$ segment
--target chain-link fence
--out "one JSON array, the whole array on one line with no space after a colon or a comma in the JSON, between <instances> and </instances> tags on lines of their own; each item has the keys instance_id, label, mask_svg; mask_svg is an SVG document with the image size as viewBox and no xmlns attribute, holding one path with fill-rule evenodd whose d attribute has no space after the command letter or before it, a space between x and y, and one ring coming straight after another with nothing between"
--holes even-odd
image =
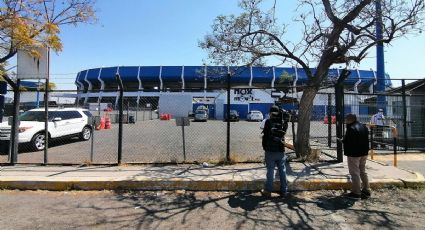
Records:
<instances>
[{"instance_id":1,"label":"chain-link fence","mask_svg":"<svg viewBox=\"0 0 425 230\"><path fill-rule=\"evenodd\" d=\"M123 108L122 163L223 162L228 155L233 162L259 162L263 160L261 121L268 117L270 106L277 104L290 113L293 121L289 123L286 138L287 143L293 144L296 137L299 104L302 94L302 89L292 88L248 88L235 87L230 90L230 106L227 102L227 90L214 88L210 90L190 89L175 91L166 90L138 91L124 92ZM44 92L21 92L20 114L18 163L81 164L88 163L111 164L118 162L119 125L119 94L115 91L94 91L86 92L54 90L50 92L49 105L49 136L47 156L43 149L44 141L42 134L44 130ZM344 114L355 113L363 123L376 122L384 122L377 124L397 128L397 144L403 149L424 149L425 137L425 94L404 93L395 88L390 93L352 92L346 89L344 97ZM314 100L310 123L310 145L316 149L320 149L336 158L336 117L335 94L333 88L320 89ZM0 128L0 163L10 162L10 128L7 121L12 115L13 107L13 92L9 92L6 96L3 122ZM390 151L393 136L386 129L381 132L375 131L376 150ZM179 117L188 117L191 123L178 124ZM230 135L227 134L227 120L230 121ZM382 109L382 118L376 116ZM226 117L229 106L230 116Z\"/></svg>"},{"instance_id":2,"label":"chain-link fence","mask_svg":"<svg viewBox=\"0 0 425 230\"><path fill-rule=\"evenodd\" d=\"M374 95L370 94L366 95L355 95L351 94L347 96L352 100L356 97L360 98L359 103L352 107L354 113L359 114L360 121L364 123L370 123L383 126L390 126L396 128L398 133L399 145L407 149L416 149L420 150L425 148L423 144L425 140L425 124L424 120L425 116L425 112L424 108L425 102L425 96L417 95L409 95L404 97L400 95ZM386 136L390 136L388 130L382 135ZM377 103L376 101L378 98L385 103Z\"/></svg>"}]
</instances>

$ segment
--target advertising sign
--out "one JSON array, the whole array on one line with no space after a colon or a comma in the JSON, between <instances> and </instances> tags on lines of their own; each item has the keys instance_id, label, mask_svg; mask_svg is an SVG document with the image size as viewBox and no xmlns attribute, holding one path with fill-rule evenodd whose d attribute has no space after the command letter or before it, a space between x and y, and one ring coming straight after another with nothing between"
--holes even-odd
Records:
<instances>
[{"instance_id":1,"label":"advertising sign","mask_svg":"<svg viewBox=\"0 0 425 230\"><path fill-rule=\"evenodd\" d=\"M48 71L48 52L47 48L40 47L31 48L39 53L39 57L35 57L33 56L25 50L18 50L17 57L17 79L47 79Z\"/></svg>"}]
</instances>

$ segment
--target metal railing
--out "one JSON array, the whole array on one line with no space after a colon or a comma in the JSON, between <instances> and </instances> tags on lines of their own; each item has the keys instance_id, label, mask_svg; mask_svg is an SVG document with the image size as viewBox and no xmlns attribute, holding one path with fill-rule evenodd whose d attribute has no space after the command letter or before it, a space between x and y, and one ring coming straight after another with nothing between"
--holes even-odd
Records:
<instances>
[{"instance_id":1,"label":"metal railing","mask_svg":"<svg viewBox=\"0 0 425 230\"><path fill-rule=\"evenodd\" d=\"M397 140L398 136L398 132L396 127L392 126L387 126L371 124L367 124L368 127L370 131L370 155L372 160L374 160L375 156L375 151L376 147L374 146L385 146L387 145L392 146L393 154L394 158L393 159L393 166L397 167L397 156L398 142ZM384 132L388 133L388 137L384 137Z\"/></svg>"}]
</instances>

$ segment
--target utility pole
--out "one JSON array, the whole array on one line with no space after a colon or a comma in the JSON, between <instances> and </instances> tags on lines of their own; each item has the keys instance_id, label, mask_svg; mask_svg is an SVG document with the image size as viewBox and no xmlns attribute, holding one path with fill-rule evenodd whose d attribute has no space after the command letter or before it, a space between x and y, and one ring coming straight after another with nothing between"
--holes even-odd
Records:
<instances>
[{"instance_id":1,"label":"utility pole","mask_svg":"<svg viewBox=\"0 0 425 230\"><path fill-rule=\"evenodd\" d=\"M385 72L384 46L382 41L383 39L383 26L382 15L381 0L376 0L375 6L376 8L376 39L377 43L376 48L377 57L376 61L377 69L377 77L376 92L381 93L385 92L385 85L386 81ZM385 115L387 111L387 104L385 96L381 95L378 95L376 103L376 109L382 108Z\"/></svg>"}]
</instances>

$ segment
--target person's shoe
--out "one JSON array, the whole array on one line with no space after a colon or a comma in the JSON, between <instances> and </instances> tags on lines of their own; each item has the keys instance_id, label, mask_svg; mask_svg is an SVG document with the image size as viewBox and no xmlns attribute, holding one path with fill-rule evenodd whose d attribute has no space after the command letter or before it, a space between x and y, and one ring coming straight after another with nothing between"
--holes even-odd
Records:
<instances>
[{"instance_id":1,"label":"person's shoe","mask_svg":"<svg viewBox=\"0 0 425 230\"><path fill-rule=\"evenodd\" d=\"M261 189L261 193L263 197L270 198L271 196L271 192L269 192L263 189L262 191Z\"/></svg>"},{"instance_id":2,"label":"person's shoe","mask_svg":"<svg viewBox=\"0 0 425 230\"><path fill-rule=\"evenodd\" d=\"M366 199L370 198L371 194L369 190L365 190L361 192L361 199Z\"/></svg>"},{"instance_id":3,"label":"person's shoe","mask_svg":"<svg viewBox=\"0 0 425 230\"><path fill-rule=\"evenodd\" d=\"M285 198L289 197L289 193L287 192L281 192L283 191L279 192L279 196L282 198Z\"/></svg>"},{"instance_id":4,"label":"person's shoe","mask_svg":"<svg viewBox=\"0 0 425 230\"><path fill-rule=\"evenodd\" d=\"M353 193L354 192L351 192L345 195L345 197L346 197L353 200L359 200L361 199L361 195Z\"/></svg>"}]
</instances>

